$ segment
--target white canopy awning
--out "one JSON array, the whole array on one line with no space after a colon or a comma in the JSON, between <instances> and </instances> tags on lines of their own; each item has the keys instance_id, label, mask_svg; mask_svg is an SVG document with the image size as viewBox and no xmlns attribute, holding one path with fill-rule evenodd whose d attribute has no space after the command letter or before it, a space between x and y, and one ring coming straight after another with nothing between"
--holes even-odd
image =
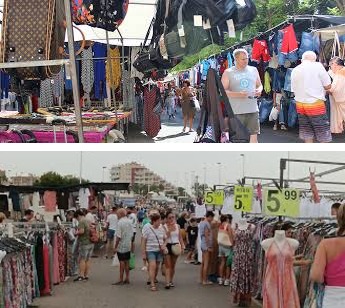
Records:
<instances>
[{"instance_id":1,"label":"white canopy awning","mask_svg":"<svg viewBox=\"0 0 345 308\"><path fill-rule=\"evenodd\" d=\"M156 6L157 0L130 0L127 14L123 22L119 27L119 30L123 38L124 46L139 46L143 43L150 25L156 13ZM89 40L102 43L106 43L106 31L102 29L92 27L85 25L78 26L85 36L86 40ZM117 32L108 32L111 45L121 45L120 34ZM74 33L75 41L80 41L82 38L81 33L74 28ZM150 39L152 35L152 29L149 38ZM67 35L66 40L67 42Z\"/></svg>"},{"instance_id":2,"label":"white canopy awning","mask_svg":"<svg viewBox=\"0 0 345 308\"><path fill-rule=\"evenodd\" d=\"M321 39L324 41L334 39L334 35L336 31L337 32L339 36L344 35L345 35L345 24L341 25L316 30L317 33L321 33Z\"/></svg>"}]
</instances>

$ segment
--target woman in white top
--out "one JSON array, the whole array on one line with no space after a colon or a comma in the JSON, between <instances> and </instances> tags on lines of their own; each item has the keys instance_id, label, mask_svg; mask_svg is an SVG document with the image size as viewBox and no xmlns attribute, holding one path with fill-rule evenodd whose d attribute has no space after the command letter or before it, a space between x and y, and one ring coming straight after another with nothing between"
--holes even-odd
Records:
<instances>
[{"instance_id":1,"label":"woman in white top","mask_svg":"<svg viewBox=\"0 0 345 308\"><path fill-rule=\"evenodd\" d=\"M168 289L174 287L173 280L175 274L175 270L176 264L178 257L185 249L183 240L181 235L179 226L176 222L176 218L174 213L172 211L168 211L166 215L167 222L164 226L165 230L166 230L168 254L165 257L166 276L165 274L166 284L165 288Z\"/></svg>"}]
</instances>

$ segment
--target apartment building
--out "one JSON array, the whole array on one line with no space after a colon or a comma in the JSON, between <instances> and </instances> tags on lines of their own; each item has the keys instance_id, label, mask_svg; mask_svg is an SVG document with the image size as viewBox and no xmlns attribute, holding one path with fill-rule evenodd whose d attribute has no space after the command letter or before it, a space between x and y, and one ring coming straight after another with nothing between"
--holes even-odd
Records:
<instances>
[{"instance_id":1,"label":"apartment building","mask_svg":"<svg viewBox=\"0 0 345 308\"><path fill-rule=\"evenodd\" d=\"M163 185L165 188L165 190L175 190L176 188L170 183L165 180L160 176L139 163L131 162L131 163L116 165L118 166L113 166L110 170L110 176L112 182L127 182L131 183L131 185L135 184L144 185L157 185L155 186Z\"/></svg>"}]
</instances>

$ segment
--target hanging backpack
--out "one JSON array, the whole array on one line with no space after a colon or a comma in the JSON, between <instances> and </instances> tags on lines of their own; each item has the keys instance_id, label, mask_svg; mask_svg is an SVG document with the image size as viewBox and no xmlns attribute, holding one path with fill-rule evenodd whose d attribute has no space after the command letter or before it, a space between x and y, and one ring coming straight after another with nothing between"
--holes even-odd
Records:
<instances>
[{"instance_id":1,"label":"hanging backpack","mask_svg":"<svg viewBox=\"0 0 345 308\"><path fill-rule=\"evenodd\" d=\"M65 34L65 15L64 2L59 0L4 0L3 24L0 56L3 63L10 62L20 62L50 60L62 59L63 55ZM3 71L21 80L47 79L52 77L60 72L62 66L47 66L43 67L23 68L8 69Z\"/></svg>"}]
</instances>

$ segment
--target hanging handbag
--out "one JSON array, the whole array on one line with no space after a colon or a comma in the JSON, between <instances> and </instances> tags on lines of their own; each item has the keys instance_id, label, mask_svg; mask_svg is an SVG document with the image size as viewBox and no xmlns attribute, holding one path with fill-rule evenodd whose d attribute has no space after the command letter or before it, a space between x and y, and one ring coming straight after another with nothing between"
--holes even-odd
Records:
<instances>
[{"instance_id":1,"label":"hanging handbag","mask_svg":"<svg viewBox=\"0 0 345 308\"><path fill-rule=\"evenodd\" d=\"M164 37L166 33L166 18L167 18L169 14L170 2L172 0L166 0L165 3L165 13L164 24L163 33L160 38L159 41L159 49L160 53L164 60L169 58L167 49L165 44L165 40Z\"/></svg>"},{"instance_id":2,"label":"hanging handbag","mask_svg":"<svg viewBox=\"0 0 345 308\"><path fill-rule=\"evenodd\" d=\"M235 0L219 0L215 2L208 0L207 3L206 8L207 12L207 16L210 21L211 26L217 26L225 22L230 19L233 19L233 17L237 12L237 4Z\"/></svg>"},{"instance_id":3,"label":"hanging handbag","mask_svg":"<svg viewBox=\"0 0 345 308\"><path fill-rule=\"evenodd\" d=\"M178 13L178 19L177 28L166 34L164 38L165 42L165 44L169 57L174 59L178 59L182 58L185 54L185 48L186 46L184 42L179 33L179 31L183 31L183 9L185 5L187 2L187 0L183 0L179 8Z\"/></svg>"},{"instance_id":4,"label":"hanging handbag","mask_svg":"<svg viewBox=\"0 0 345 308\"><path fill-rule=\"evenodd\" d=\"M257 14L257 10L255 4L252 0L236 0L237 6L237 11L235 15L234 16L234 21L236 31L241 30L244 28L254 20Z\"/></svg>"},{"instance_id":5,"label":"hanging handbag","mask_svg":"<svg viewBox=\"0 0 345 308\"><path fill-rule=\"evenodd\" d=\"M22 62L33 61L54 60L63 58L62 52L64 48L65 30L65 11L63 1L53 0L5 0L2 25L2 35L0 52L1 62ZM51 78L61 71L61 66L46 66L42 67L5 69L8 74L21 80L43 80L47 78Z\"/></svg>"},{"instance_id":6,"label":"hanging handbag","mask_svg":"<svg viewBox=\"0 0 345 308\"><path fill-rule=\"evenodd\" d=\"M156 64L152 58L155 58L154 52L152 49L148 51L147 50L146 44L153 25L155 21L155 18L153 18L148 30L141 49L137 55L136 58L133 63L134 68L143 73L151 71L156 68Z\"/></svg>"},{"instance_id":7,"label":"hanging handbag","mask_svg":"<svg viewBox=\"0 0 345 308\"><path fill-rule=\"evenodd\" d=\"M104 1L96 0L92 1L88 0L70 0L71 2L72 18L74 23L79 25L84 24L94 27L101 28L111 32L115 31L118 26L122 23L127 13L129 5L129 0L110 0Z\"/></svg>"}]
</instances>

